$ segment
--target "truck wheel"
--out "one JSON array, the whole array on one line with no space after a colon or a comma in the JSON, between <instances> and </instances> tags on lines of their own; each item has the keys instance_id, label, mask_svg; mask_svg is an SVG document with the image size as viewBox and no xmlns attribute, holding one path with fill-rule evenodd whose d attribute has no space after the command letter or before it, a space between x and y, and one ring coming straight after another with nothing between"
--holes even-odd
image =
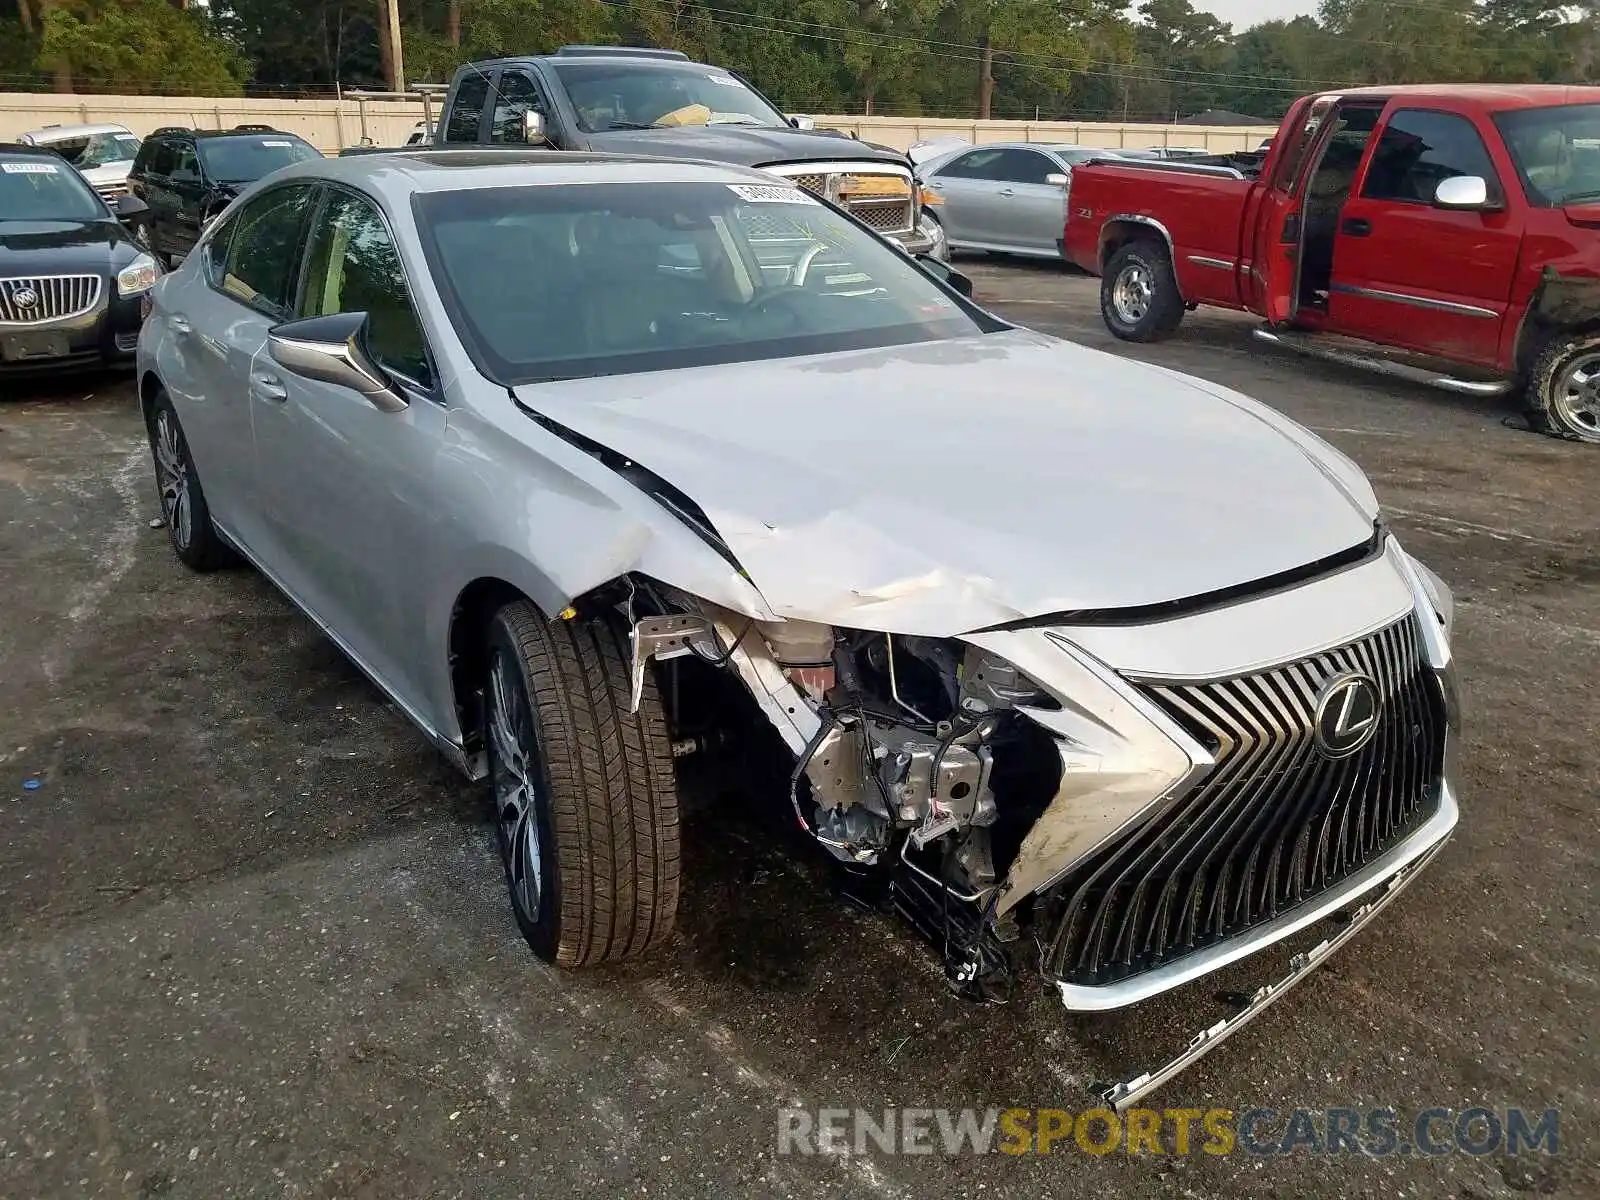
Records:
<instances>
[{"instance_id":1,"label":"truck wheel","mask_svg":"<svg viewBox=\"0 0 1600 1200\"><path fill-rule=\"evenodd\" d=\"M1113 253L1101 278L1101 307L1103 319L1109 330L1120 340L1143 343L1162 340L1176 331L1185 313L1184 301L1178 289L1170 257L1165 247L1152 241L1140 240L1125 244Z\"/></svg>"},{"instance_id":2,"label":"truck wheel","mask_svg":"<svg viewBox=\"0 0 1600 1200\"><path fill-rule=\"evenodd\" d=\"M567 968L636 956L663 942L672 931L679 895L680 848L677 793L669 740L653 678L647 674L640 711L629 714L630 676L625 638L612 623L545 620L530 602L517 601L502 608L490 622L484 722L499 844L517 925L538 957Z\"/></svg>"},{"instance_id":3,"label":"truck wheel","mask_svg":"<svg viewBox=\"0 0 1600 1200\"><path fill-rule=\"evenodd\" d=\"M1531 423L1542 432L1592 443L1600 442L1600 330L1582 334L1555 334L1536 361L1529 375L1526 398Z\"/></svg>"}]
</instances>

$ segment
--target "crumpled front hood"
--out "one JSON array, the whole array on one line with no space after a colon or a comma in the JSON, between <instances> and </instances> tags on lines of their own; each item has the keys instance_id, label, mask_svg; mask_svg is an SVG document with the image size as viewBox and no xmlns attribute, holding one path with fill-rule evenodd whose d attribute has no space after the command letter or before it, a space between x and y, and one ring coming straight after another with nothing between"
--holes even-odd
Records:
<instances>
[{"instance_id":1,"label":"crumpled front hood","mask_svg":"<svg viewBox=\"0 0 1600 1200\"><path fill-rule=\"evenodd\" d=\"M871 161L907 165L903 154L835 133L726 123L701 126L660 127L647 130L598 131L585 136L595 151L694 158L752 167L807 161Z\"/></svg>"},{"instance_id":2,"label":"crumpled front hood","mask_svg":"<svg viewBox=\"0 0 1600 1200\"><path fill-rule=\"evenodd\" d=\"M1351 548L1370 538L1373 517L1314 455L1315 438L1302 445L1271 425L1253 403L1157 368L1021 331L899 348L518 387L517 398L534 411L641 464L698 502L776 614L861 628L944 636L1026 617L1080 609L1116 609L1177 600L1265 578Z\"/></svg>"}]
</instances>

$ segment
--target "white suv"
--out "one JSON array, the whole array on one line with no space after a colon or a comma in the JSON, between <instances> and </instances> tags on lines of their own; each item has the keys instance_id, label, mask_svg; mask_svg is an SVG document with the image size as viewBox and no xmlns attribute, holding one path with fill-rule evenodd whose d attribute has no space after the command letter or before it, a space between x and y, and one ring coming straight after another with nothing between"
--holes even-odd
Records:
<instances>
[{"instance_id":1,"label":"white suv","mask_svg":"<svg viewBox=\"0 0 1600 1200\"><path fill-rule=\"evenodd\" d=\"M18 140L23 144L44 148L55 153L77 169L102 197L109 200L128 193L127 179L141 143L139 138L124 126L110 124L94 125L50 125L22 134Z\"/></svg>"}]
</instances>

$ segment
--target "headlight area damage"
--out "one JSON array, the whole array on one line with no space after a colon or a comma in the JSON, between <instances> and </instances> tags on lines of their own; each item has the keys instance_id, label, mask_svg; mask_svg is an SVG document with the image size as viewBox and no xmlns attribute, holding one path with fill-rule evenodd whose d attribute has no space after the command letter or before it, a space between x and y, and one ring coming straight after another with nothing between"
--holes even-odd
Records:
<instances>
[{"instance_id":1,"label":"headlight area damage","mask_svg":"<svg viewBox=\"0 0 1600 1200\"><path fill-rule=\"evenodd\" d=\"M629 583L624 609L631 631L634 704L650 664L693 656L734 673L794 756L788 796L796 821L865 888L871 888L941 950L951 986L970 999L1002 999L1018 975L1040 970L1074 1011L1116 1009L1187 983L1335 915L1343 921L1335 936L1292 960L1286 975L1241 1002L1237 1013L1201 1032L1173 1060L1104 1091L1104 1100L1126 1109L1233 1032L1375 916L1444 842L1457 818L1445 766L1455 715L1440 584L1379 533L1376 559L1403 602L1369 633L1315 654L1218 678L1162 679L1111 668L1061 628L1027 626L937 638L748 617L646 579Z\"/></svg>"}]
</instances>

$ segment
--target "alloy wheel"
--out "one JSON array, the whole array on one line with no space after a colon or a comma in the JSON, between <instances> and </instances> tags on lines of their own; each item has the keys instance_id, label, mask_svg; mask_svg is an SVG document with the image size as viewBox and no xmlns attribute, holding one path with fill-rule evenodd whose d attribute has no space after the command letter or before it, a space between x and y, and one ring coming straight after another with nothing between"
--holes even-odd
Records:
<instances>
[{"instance_id":1,"label":"alloy wheel","mask_svg":"<svg viewBox=\"0 0 1600 1200\"><path fill-rule=\"evenodd\" d=\"M1578 356L1560 374L1553 385L1551 412L1568 431L1585 440L1600 441L1600 349Z\"/></svg>"},{"instance_id":2,"label":"alloy wheel","mask_svg":"<svg viewBox=\"0 0 1600 1200\"><path fill-rule=\"evenodd\" d=\"M1144 263L1130 262L1122 268L1113 284L1112 293L1112 305L1119 319L1129 325L1134 325L1141 321L1149 311L1154 294L1154 284L1152 274Z\"/></svg>"},{"instance_id":3,"label":"alloy wheel","mask_svg":"<svg viewBox=\"0 0 1600 1200\"><path fill-rule=\"evenodd\" d=\"M538 918L543 887L540 857L538 806L539 757L530 704L517 667L498 651L491 662L488 701L487 726L491 775L496 811L498 839L514 903L530 922Z\"/></svg>"},{"instance_id":4,"label":"alloy wheel","mask_svg":"<svg viewBox=\"0 0 1600 1200\"><path fill-rule=\"evenodd\" d=\"M154 450L163 514L175 543L180 550L189 548L193 536L193 516L186 446L171 412L163 411L157 415Z\"/></svg>"}]
</instances>

